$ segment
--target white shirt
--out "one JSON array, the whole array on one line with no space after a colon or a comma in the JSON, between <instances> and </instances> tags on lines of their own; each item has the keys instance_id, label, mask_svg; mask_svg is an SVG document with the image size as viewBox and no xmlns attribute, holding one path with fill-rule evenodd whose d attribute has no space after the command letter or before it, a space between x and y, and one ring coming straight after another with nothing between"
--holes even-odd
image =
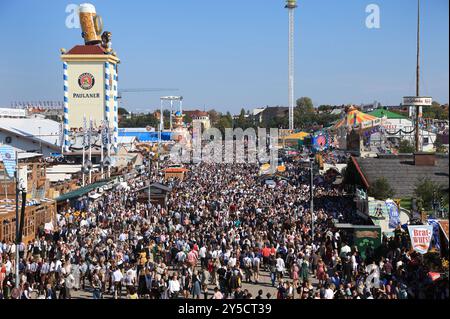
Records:
<instances>
[{"instance_id":1,"label":"white shirt","mask_svg":"<svg viewBox=\"0 0 450 319\"><path fill-rule=\"evenodd\" d=\"M324 298L327 299L334 299L334 293L332 289L329 288L325 290Z\"/></svg>"},{"instance_id":2,"label":"white shirt","mask_svg":"<svg viewBox=\"0 0 450 319\"><path fill-rule=\"evenodd\" d=\"M6 270L6 275L7 275L11 272L12 266L12 265L11 261L8 260L5 264Z\"/></svg>"},{"instance_id":3,"label":"white shirt","mask_svg":"<svg viewBox=\"0 0 450 319\"><path fill-rule=\"evenodd\" d=\"M345 255L343 254L347 255L346 254L351 252L351 248L347 245L346 245L342 247L340 252L340 256Z\"/></svg>"},{"instance_id":4,"label":"white shirt","mask_svg":"<svg viewBox=\"0 0 450 319\"><path fill-rule=\"evenodd\" d=\"M285 264L283 259L282 258L278 258L276 261L276 268L278 272L283 272L285 269Z\"/></svg>"},{"instance_id":5,"label":"white shirt","mask_svg":"<svg viewBox=\"0 0 450 319\"><path fill-rule=\"evenodd\" d=\"M206 250L207 252L206 246L205 248L204 246L200 248L199 253L199 257L202 258L206 258Z\"/></svg>"},{"instance_id":6,"label":"white shirt","mask_svg":"<svg viewBox=\"0 0 450 319\"><path fill-rule=\"evenodd\" d=\"M235 267L237 261L235 257L231 257L228 262L228 265L231 267Z\"/></svg>"},{"instance_id":7,"label":"white shirt","mask_svg":"<svg viewBox=\"0 0 450 319\"><path fill-rule=\"evenodd\" d=\"M113 272L113 278L114 282L119 282L123 279L123 275L121 271L118 268L117 270Z\"/></svg>"},{"instance_id":8,"label":"white shirt","mask_svg":"<svg viewBox=\"0 0 450 319\"><path fill-rule=\"evenodd\" d=\"M180 290L180 284L178 280L170 280L169 283L169 291L172 293L181 291Z\"/></svg>"}]
</instances>

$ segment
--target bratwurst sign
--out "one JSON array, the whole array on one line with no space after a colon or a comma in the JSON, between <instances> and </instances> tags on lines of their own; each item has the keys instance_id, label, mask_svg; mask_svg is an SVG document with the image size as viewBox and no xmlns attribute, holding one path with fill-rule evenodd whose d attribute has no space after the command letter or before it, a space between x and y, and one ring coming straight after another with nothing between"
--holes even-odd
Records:
<instances>
[{"instance_id":1,"label":"bratwurst sign","mask_svg":"<svg viewBox=\"0 0 450 319\"><path fill-rule=\"evenodd\" d=\"M416 226L408 226L412 246L414 250L421 254L426 254L430 246L433 230L432 225L418 225Z\"/></svg>"}]
</instances>

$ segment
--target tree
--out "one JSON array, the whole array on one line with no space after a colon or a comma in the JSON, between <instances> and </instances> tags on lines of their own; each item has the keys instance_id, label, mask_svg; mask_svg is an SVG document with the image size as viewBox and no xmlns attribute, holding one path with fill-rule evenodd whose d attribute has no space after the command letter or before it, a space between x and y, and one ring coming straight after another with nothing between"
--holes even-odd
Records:
<instances>
[{"instance_id":1,"label":"tree","mask_svg":"<svg viewBox=\"0 0 450 319\"><path fill-rule=\"evenodd\" d=\"M227 115L221 115L216 125L216 128L220 130L222 133L223 134L225 133L225 129L228 128L232 128L233 124L231 116L231 114L227 113Z\"/></svg>"},{"instance_id":2,"label":"tree","mask_svg":"<svg viewBox=\"0 0 450 319\"><path fill-rule=\"evenodd\" d=\"M318 107L318 111L323 112L328 112L332 110L334 108L330 105L321 105Z\"/></svg>"},{"instance_id":3,"label":"tree","mask_svg":"<svg viewBox=\"0 0 450 319\"><path fill-rule=\"evenodd\" d=\"M134 116L128 119L124 119L120 122L120 126L124 128L144 128L148 126L156 127L159 123L155 116L151 113L147 114Z\"/></svg>"},{"instance_id":4,"label":"tree","mask_svg":"<svg viewBox=\"0 0 450 319\"><path fill-rule=\"evenodd\" d=\"M296 103L297 107L298 108L303 112L307 113L310 112L314 112L314 106L311 98L307 97L302 97L298 99L297 99Z\"/></svg>"},{"instance_id":5,"label":"tree","mask_svg":"<svg viewBox=\"0 0 450 319\"><path fill-rule=\"evenodd\" d=\"M435 150L436 148L436 153L446 153L447 151L446 147L443 144L440 140L436 139L435 143L434 144Z\"/></svg>"},{"instance_id":6,"label":"tree","mask_svg":"<svg viewBox=\"0 0 450 319\"><path fill-rule=\"evenodd\" d=\"M193 120L191 116L187 114L184 114L184 119L183 119L185 123L189 124L193 122Z\"/></svg>"},{"instance_id":7,"label":"tree","mask_svg":"<svg viewBox=\"0 0 450 319\"><path fill-rule=\"evenodd\" d=\"M244 130L251 126L251 124L249 120L249 116L247 116L245 109L242 108L239 116L236 122L235 128L236 127L241 128Z\"/></svg>"},{"instance_id":8,"label":"tree","mask_svg":"<svg viewBox=\"0 0 450 319\"><path fill-rule=\"evenodd\" d=\"M413 153L415 152L415 148L409 140L401 140L399 146L399 153L406 154Z\"/></svg>"},{"instance_id":9,"label":"tree","mask_svg":"<svg viewBox=\"0 0 450 319\"><path fill-rule=\"evenodd\" d=\"M439 102L434 101L431 106L427 106L423 107L423 115L425 118L429 118L441 120L445 120L448 119L449 114L448 113L448 109L444 109Z\"/></svg>"},{"instance_id":10,"label":"tree","mask_svg":"<svg viewBox=\"0 0 450 319\"><path fill-rule=\"evenodd\" d=\"M212 109L213 110L209 110L208 112L210 120L210 121L213 126L217 124L220 118L220 115L216 110Z\"/></svg>"},{"instance_id":11,"label":"tree","mask_svg":"<svg viewBox=\"0 0 450 319\"><path fill-rule=\"evenodd\" d=\"M385 200L389 198L393 198L395 194L395 192L385 177L380 177L373 183L369 189L369 195L379 200Z\"/></svg>"},{"instance_id":12,"label":"tree","mask_svg":"<svg viewBox=\"0 0 450 319\"><path fill-rule=\"evenodd\" d=\"M416 182L414 194L415 192L416 197L420 199L423 204L423 208L426 210L431 210L433 207L433 203L436 202L443 203L444 199L445 192L442 186L434 182L428 178L420 179Z\"/></svg>"},{"instance_id":13,"label":"tree","mask_svg":"<svg viewBox=\"0 0 450 319\"><path fill-rule=\"evenodd\" d=\"M123 115L128 115L129 113L125 108L121 107L119 107L118 110L118 115L122 116Z\"/></svg>"}]
</instances>

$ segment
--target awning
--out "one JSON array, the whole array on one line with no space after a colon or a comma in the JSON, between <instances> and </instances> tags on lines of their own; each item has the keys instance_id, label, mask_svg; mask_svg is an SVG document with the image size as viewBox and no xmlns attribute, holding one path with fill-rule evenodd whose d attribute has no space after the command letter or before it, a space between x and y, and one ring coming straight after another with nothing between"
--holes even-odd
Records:
<instances>
[{"instance_id":1,"label":"awning","mask_svg":"<svg viewBox=\"0 0 450 319\"><path fill-rule=\"evenodd\" d=\"M93 190L94 190L107 184L109 182L107 181L101 181L103 182L99 182L92 184L88 185L84 187L79 188L71 192L62 195L57 198L56 199L57 202L61 202L72 199L80 197L87 194Z\"/></svg>"},{"instance_id":2,"label":"awning","mask_svg":"<svg viewBox=\"0 0 450 319\"><path fill-rule=\"evenodd\" d=\"M283 137L282 139L285 140L302 140L306 137L310 135L309 133L304 132L301 132L293 134Z\"/></svg>"},{"instance_id":3,"label":"awning","mask_svg":"<svg viewBox=\"0 0 450 319\"><path fill-rule=\"evenodd\" d=\"M102 195L98 193L93 193L95 194L89 195L89 198L93 199L94 200L95 200L102 196Z\"/></svg>"}]
</instances>

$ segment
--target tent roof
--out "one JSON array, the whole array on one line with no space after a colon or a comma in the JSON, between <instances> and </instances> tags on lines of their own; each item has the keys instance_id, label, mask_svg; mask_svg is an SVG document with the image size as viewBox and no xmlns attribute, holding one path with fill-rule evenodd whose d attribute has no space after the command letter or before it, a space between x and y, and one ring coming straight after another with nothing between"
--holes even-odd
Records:
<instances>
[{"instance_id":1,"label":"tent roof","mask_svg":"<svg viewBox=\"0 0 450 319\"><path fill-rule=\"evenodd\" d=\"M310 133L302 132L297 133L293 134L283 137L284 140L302 140L306 137L310 135Z\"/></svg>"},{"instance_id":2,"label":"tent roof","mask_svg":"<svg viewBox=\"0 0 450 319\"><path fill-rule=\"evenodd\" d=\"M378 120L378 117L364 113L355 108L351 108L347 113L344 118L339 121L334 127L334 128L338 128L342 126L353 126L356 118L356 124L360 124L366 122Z\"/></svg>"},{"instance_id":3,"label":"tent roof","mask_svg":"<svg viewBox=\"0 0 450 319\"><path fill-rule=\"evenodd\" d=\"M408 118L400 114L392 112L388 110L384 109L377 109L367 114L380 118L386 117L389 119L408 119Z\"/></svg>"},{"instance_id":4,"label":"tent roof","mask_svg":"<svg viewBox=\"0 0 450 319\"><path fill-rule=\"evenodd\" d=\"M79 188L71 192L62 195L57 198L56 201L59 202L66 201L66 200L80 197L90 192L95 189L103 186L107 184L109 182L107 181L103 181L88 185L84 187Z\"/></svg>"}]
</instances>

